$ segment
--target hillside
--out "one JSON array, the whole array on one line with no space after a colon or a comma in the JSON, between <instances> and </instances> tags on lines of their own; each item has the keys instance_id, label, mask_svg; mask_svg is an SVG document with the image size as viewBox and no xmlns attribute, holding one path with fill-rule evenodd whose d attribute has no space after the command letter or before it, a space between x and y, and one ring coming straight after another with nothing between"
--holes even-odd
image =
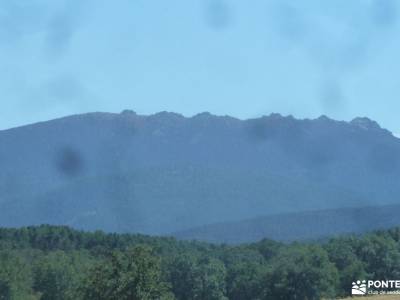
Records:
<instances>
[{"instance_id":1,"label":"hillside","mask_svg":"<svg viewBox=\"0 0 400 300\"><path fill-rule=\"evenodd\" d=\"M384 229L399 225L400 205L391 205L387 206L376 206L357 208L346 208L331 210L314 211L295 213L273 215L235 222L231 222L212 224L179 232L173 234L176 238L189 240L193 239L203 241L229 244L255 242L267 238L283 242L289 242L303 240L315 240L343 234L356 233L360 234L371 230L380 229Z\"/></svg>"},{"instance_id":2,"label":"hillside","mask_svg":"<svg viewBox=\"0 0 400 300\"><path fill-rule=\"evenodd\" d=\"M226 116L222 117L204 113L189 118L173 113L164 112L148 116L138 115L130 110L120 114L96 113L72 116L31 125L0 131L0 226L20 226L46 223L72 226L84 229L102 229L108 231L164 234L219 222L236 221L274 214L399 203L400 186L397 181L400 175L400 140L368 118L357 118L350 122L340 122L323 117L313 120L300 120L275 114L255 119L241 120Z\"/></svg>"}]
</instances>

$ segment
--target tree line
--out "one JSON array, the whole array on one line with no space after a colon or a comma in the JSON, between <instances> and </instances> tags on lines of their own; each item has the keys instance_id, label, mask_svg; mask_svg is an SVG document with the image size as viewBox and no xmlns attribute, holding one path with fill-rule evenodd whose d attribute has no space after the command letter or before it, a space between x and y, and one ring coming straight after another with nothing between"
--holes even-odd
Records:
<instances>
[{"instance_id":1,"label":"tree line","mask_svg":"<svg viewBox=\"0 0 400 300\"><path fill-rule=\"evenodd\" d=\"M235 300L290 299L314 299L342 297L350 295L352 281L363 279L388 280L400 278L400 229L381 230L359 236L349 235L320 241L285 244L266 239L256 243L239 245L221 245L192 241L179 241L173 238L143 236L145 235L78 231L67 227L42 225L17 229L0 228L0 299L28 299L58 300L68 299L125 300L175 299L182 300L210 300L231 299Z\"/></svg>"}]
</instances>

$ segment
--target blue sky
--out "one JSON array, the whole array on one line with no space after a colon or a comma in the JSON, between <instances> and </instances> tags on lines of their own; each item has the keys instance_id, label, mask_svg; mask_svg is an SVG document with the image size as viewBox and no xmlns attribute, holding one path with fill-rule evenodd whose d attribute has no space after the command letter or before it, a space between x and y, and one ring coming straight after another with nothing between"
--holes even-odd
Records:
<instances>
[{"instance_id":1,"label":"blue sky","mask_svg":"<svg viewBox=\"0 0 400 300\"><path fill-rule=\"evenodd\" d=\"M165 110L177 112L189 116L204 111L222 115L228 114L241 118L250 118L275 112L300 118L314 118L324 114L336 119L349 120L357 116L368 116L393 132L400 132L399 110L400 80L400 25L398 21L399 6L395 0L339 0L331 1L309 0L299 1L291 0L117 0L113 1L91 0L1 0L0 7L0 129L8 128L67 115L92 111L120 112L124 109L131 109L143 115Z\"/></svg>"}]
</instances>

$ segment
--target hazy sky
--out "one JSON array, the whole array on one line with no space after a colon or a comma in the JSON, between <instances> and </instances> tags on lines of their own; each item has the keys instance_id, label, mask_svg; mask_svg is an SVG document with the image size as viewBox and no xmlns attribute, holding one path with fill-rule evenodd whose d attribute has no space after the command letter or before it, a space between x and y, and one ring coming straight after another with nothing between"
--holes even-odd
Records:
<instances>
[{"instance_id":1,"label":"hazy sky","mask_svg":"<svg viewBox=\"0 0 400 300\"><path fill-rule=\"evenodd\" d=\"M243 118L248 118L276 112L301 118L312 118L325 114L333 118L347 120L357 116L368 116L394 132L400 132L400 59L400 23L398 19L399 7L395 0L336 0L332 1L310 0L240 0L118 0L112 1L90 0L0 0L0 129L12 127L71 114L93 111L118 112L126 108L144 114L166 110L178 112L188 116L204 111Z\"/></svg>"}]
</instances>

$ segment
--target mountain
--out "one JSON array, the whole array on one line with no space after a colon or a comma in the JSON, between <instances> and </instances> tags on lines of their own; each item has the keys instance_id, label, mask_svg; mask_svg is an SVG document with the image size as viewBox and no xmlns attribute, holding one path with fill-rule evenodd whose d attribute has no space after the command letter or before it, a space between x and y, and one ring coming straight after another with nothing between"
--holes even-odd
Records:
<instances>
[{"instance_id":1,"label":"mountain","mask_svg":"<svg viewBox=\"0 0 400 300\"><path fill-rule=\"evenodd\" d=\"M354 233L359 234L372 230L383 229L387 229L400 224L400 205L388 205L384 206L375 206L356 208L346 208L330 210L312 211L272 215L241 221L211 224L179 232L173 233L176 238L186 240L196 240L217 243L237 244L254 242L266 238L284 242L315 240L337 235Z\"/></svg>"},{"instance_id":2,"label":"mountain","mask_svg":"<svg viewBox=\"0 0 400 300\"><path fill-rule=\"evenodd\" d=\"M119 114L109 113L92 113L67 117L7 130L0 131L0 226L20 226L47 223L57 225L64 224L84 229L153 234L166 234L213 223L245 220L265 215L399 203L400 187L398 180L400 173L400 140L371 120L364 118L357 118L350 122L336 121L323 116L317 119L300 120L275 114L255 119L241 120L227 116L215 116L208 113L202 113L189 118L175 113L161 112L147 117L128 110Z\"/></svg>"}]
</instances>

